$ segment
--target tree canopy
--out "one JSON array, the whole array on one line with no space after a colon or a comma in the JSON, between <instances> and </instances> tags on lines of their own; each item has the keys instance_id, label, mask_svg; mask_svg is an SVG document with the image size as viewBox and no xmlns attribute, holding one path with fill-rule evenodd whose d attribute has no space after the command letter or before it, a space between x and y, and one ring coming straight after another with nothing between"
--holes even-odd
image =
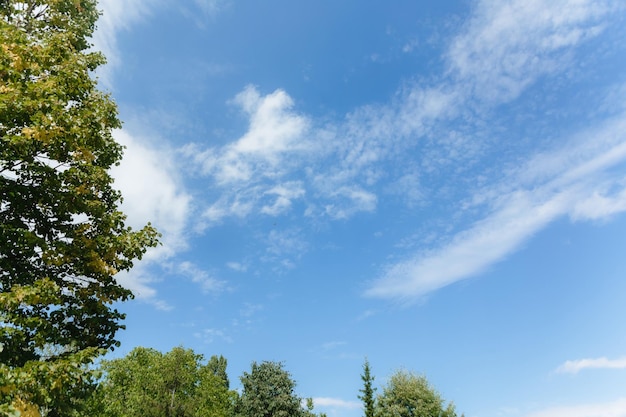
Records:
<instances>
[{"instance_id":1,"label":"tree canopy","mask_svg":"<svg viewBox=\"0 0 626 417\"><path fill-rule=\"evenodd\" d=\"M125 225L125 216L118 208L122 196L114 188L109 169L121 161L123 148L112 138L112 130L121 126L115 104L108 95L98 90L91 72L105 61L103 55L88 50L98 14L95 0L1 0L0 5L0 388L0 412L10 413L11 404L27 404L50 416L63 414L86 386L85 365L100 353L116 346L115 332L122 327L123 314L113 307L114 302L127 300L133 294L115 281L115 274L131 268L134 260L141 258L146 248L157 244L157 233L150 225L136 232Z\"/></svg>"},{"instance_id":2,"label":"tree canopy","mask_svg":"<svg viewBox=\"0 0 626 417\"><path fill-rule=\"evenodd\" d=\"M265 361L260 363L253 362L249 373L245 372L240 378L243 389L236 408L236 416L241 417L300 417L306 412L302 407L302 399L295 394L295 383L288 371L285 370L282 363Z\"/></svg>"},{"instance_id":3,"label":"tree canopy","mask_svg":"<svg viewBox=\"0 0 626 417\"><path fill-rule=\"evenodd\" d=\"M105 375L95 395L89 402L89 415L105 415L109 417L194 417L207 416L224 417L231 416L236 396L235 392L229 390L226 372L227 360L221 356L212 356L205 365L203 356L195 353L190 349L177 347L164 354L152 349L139 347L134 349L126 357L104 362L101 368Z\"/></svg>"},{"instance_id":4,"label":"tree canopy","mask_svg":"<svg viewBox=\"0 0 626 417\"><path fill-rule=\"evenodd\" d=\"M382 393L377 396L375 417L457 417L454 404L450 403L445 407L444 400L434 387L431 386L426 377L410 372L401 370L393 374L386 385L383 389Z\"/></svg>"}]
</instances>

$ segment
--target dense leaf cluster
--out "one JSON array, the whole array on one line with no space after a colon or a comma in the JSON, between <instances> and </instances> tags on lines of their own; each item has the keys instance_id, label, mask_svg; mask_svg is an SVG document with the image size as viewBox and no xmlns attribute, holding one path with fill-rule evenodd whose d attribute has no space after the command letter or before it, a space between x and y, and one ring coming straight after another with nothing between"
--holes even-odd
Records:
<instances>
[{"instance_id":1,"label":"dense leaf cluster","mask_svg":"<svg viewBox=\"0 0 626 417\"><path fill-rule=\"evenodd\" d=\"M126 357L104 362L101 367L104 376L95 393L87 402L87 408L83 413L93 416L121 417L125 416L158 417L196 417L205 416L226 417L231 416L237 394L229 389L229 382L226 372L226 360L222 357L213 356L205 365L202 355L195 354L192 350L178 347L165 354L152 349L139 347L133 350Z\"/></svg>"},{"instance_id":2,"label":"dense leaf cluster","mask_svg":"<svg viewBox=\"0 0 626 417\"><path fill-rule=\"evenodd\" d=\"M371 374L369 363L366 359L364 366L364 371L361 377L364 384L359 397L363 403L365 417L457 417L454 404L450 402L446 406L443 398L424 376L403 370L398 371L391 376L380 394L375 399L373 395L375 389L371 386L374 378Z\"/></svg>"}]
</instances>

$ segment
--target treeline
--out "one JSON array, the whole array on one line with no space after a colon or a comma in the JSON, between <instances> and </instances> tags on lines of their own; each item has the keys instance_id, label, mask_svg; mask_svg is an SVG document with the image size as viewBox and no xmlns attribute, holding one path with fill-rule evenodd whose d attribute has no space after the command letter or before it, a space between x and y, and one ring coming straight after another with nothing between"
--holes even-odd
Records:
<instances>
[{"instance_id":1,"label":"treeline","mask_svg":"<svg viewBox=\"0 0 626 417\"><path fill-rule=\"evenodd\" d=\"M91 394L77 404L75 414L99 417L316 417L326 417L323 413L314 413L314 401L310 398L302 398L295 393L296 382L282 363L266 361L251 363L251 370L240 375L241 391L232 390L227 372L227 360L222 356L212 356L208 360L191 350L179 346L164 354L151 348L138 347L122 358L105 361L94 371L100 374L100 379L93 387ZM375 396L374 378L371 373L369 362L365 360L361 377L363 386L358 397L363 403L364 417L457 417L454 405L445 401L423 376L405 371L399 371L392 375L379 394Z\"/></svg>"},{"instance_id":2,"label":"treeline","mask_svg":"<svg viewBox=\"0 0 626 417\"><path fill-rule=\"evenodd\" d=\"M312 406L307 409L303 408L303 401L295 393L295 382L280 362L253 363L250 372L244 372L240 379L243 387L241 394L231 388L226 368L227 360L222 356L213 356L207 361L193 350L177 347L164 354L154 349L137 347L124 358L104 361L96 372L102 373L101 379L94 388L92 395L85 399L81 408L77 410L78 415L117 417L193 417L207 416L216 417L247 416L253 417L274 416L313 417Z\"/></svg>"}]
</instances>

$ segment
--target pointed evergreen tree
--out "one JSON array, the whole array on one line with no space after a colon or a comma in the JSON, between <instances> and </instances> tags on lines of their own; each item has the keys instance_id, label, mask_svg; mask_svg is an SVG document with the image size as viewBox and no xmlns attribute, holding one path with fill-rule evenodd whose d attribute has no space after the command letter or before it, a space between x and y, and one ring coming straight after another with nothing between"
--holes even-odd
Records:
<instances>
[{"instance_id":1,"label":"pointed evergreen tree","mask_svg":"<svg viewBox=\"0 0 626 417\"><path fill-rule=\"evenodd\" d=\"M363 373L361 376L363 383L363 389L358 390L363 394L358 396L358 398L363 401L364 417L374 417L375 407L374 393L375 389L372 385L374 378L371 374L369 363L366 357L363 367Z\"/></svg>"}]
</instances>

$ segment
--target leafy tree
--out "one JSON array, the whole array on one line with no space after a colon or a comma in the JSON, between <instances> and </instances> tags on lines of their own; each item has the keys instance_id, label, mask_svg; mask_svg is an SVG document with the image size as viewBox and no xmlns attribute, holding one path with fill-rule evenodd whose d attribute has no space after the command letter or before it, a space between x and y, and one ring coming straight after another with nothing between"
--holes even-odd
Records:
<instances>
[{"instance_id":1,"label":"leafy tree","mask_svg":"<svg viewBox=\"0 0 626 417\"><path fill-rule=\"evenodd\" d=\"M125 414L129 416L139 416L153 417L164 415L168 401L164 381L159 368L163 355L157 350L139 347L134 349L124 358L103 362L101 368L104 373L104 378L100 386L101 404L103 402L104 414L108 416L121 416Z\"/></svg>"},{"instance_id":2,"label":"leafy tree","mask_svg":"<svg viewBox=\"0 0 626 417\"><path fill-rule=\"evenodd\" d=\"M227 361L222 355L218 356L212 356L209 360L206 366L207 370L209 374L219 378L223 381L224 384L228 389L229 385L229 379L227 373L226 374Z\"/></svg>"},{"instance_id":3,"label":"leafy tree","mask_svg":"<svg viewBox=\"0 0 626 417\"><path fill-rule=\"evenodd\" d=\"M301 415L304 417L326 417L328 416L324 413L320 413L318 414L314 413L314 402L312 398L306 398L305 402L306 408L303 410Z\"/></svg>"},{"instance_id":4,"label":"leafy tree","mask_svg":"<svg viewBox=\"0 0 626 417\"><path fill-rule=\"evenodd\" d=\"M399 371L392 375L387 385L383 388L383 392L377 398L375 412L376 417L456 417L455 406L451 403L444 407L444 401L440 394L433 388L424 376L404 371Z\"/></svg>"},{"instance_id":5,"label":"leafy tree","mask_svg":"<svg viewBox=\"0 0 626 417\"><path fill-rule=\"evenodd\" d=\"M222 374L216 373L215 363L219 363L224 375L226 370L226 360L222 357L212 357L207 365L202 364L203 356L196 354L191 350L178 347L165 354L152 349L139 347L130 352L126 357L104 362L102 368L104 376L96 396L90 400L90 414L111 417L194 417L207 416L226 417L232 415L235 393L230 390Z\"/></svg>"},{"instance_id":6,"label":"leafy tree","mask_svg":"<svg viewBox=\"0 0 626 417\"><path fill-rule=\"evenodd\" d=\"M125 215L117 209L122 197L114 188L109 169L120 162L123 148L112 139L111 130L120 127L116 106L107 95L97 90L91 72L105 61L101 54L87 51L98 15L96 0L0 0L0 413L8 414L19 408L26 414L66 415L77 398L86 395L91 378L86 372L86 366L98 355L118 345L115 335L124 317L112 304L132 297L131 292L118 284L114 277L117 272L130 269L149 247L157 244L157 232L149 225L138 232L125 226Z\"/></svg>"},{"instance_id":7,"label":"leafy tree","mask_svg":"<svg viewBox=\"0 0 626 417\"><path fill-rule=\"evenodd\" d=\"M358 397L363 403L364 417L374 417L375 408L375 404L374 393L376 389L372 385L374 378L371 374L369 362L366 357L363 367L363 373L361 376L363 383L363 388L359 390L362 393Z\"/></svg>"},{"instance_id":8,"label":"leafy tree","mask_svg":"<svg viewBox=\"0 0 626 417\"><path fill-rule=\"evenodd\" d=\"M236 391L229 390L229 385L228 378L225 371L226 367L226 359L221 356L220 357L212 356L207 365L199 370L199 384L195 400L196 416L229 417L233 415L237 396ZM223 364L223 372L215 372L215 368L212 367L212 362Z\"/></svg>"},{"instance_id":9,"label":"leafy tree","mask_svg":"<svg viewBox=\"0 0 626 417\"><path fill-rule=\"evenodd\" d=\"M305 412L302 407L302 400L294 392L296 384L289 373L284 369L282 363L265 361L259 364L253 361L250 373L244 372L240 379L243 387L242 392L236 407L237 415L241 417L301 417Z\"/></svg>"}]
</instances>

